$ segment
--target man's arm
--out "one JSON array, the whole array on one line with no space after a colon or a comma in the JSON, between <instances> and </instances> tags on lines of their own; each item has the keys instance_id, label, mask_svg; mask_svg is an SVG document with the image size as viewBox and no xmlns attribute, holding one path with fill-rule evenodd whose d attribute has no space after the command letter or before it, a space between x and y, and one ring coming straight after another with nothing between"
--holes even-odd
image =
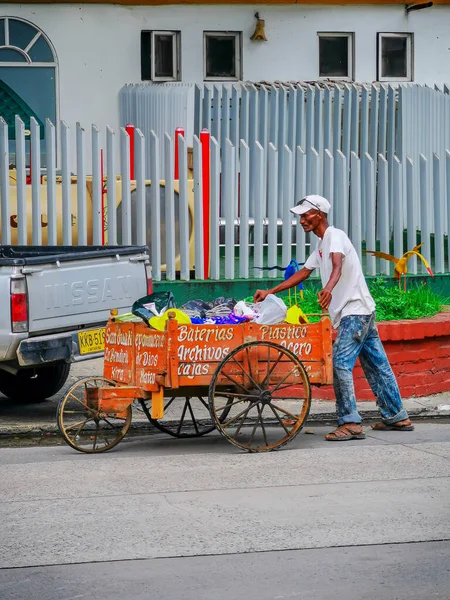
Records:
<instances>
[{"instance_id":1,"label":"man's arm","mask_svg":"<svg viewBox=\"0 0 450 600\"><path fill-rule=\"evenodd\" d=\"M308 278L311 274L312 270L311 270L304 267L296 272L288 279L280 283L280 284L269 290L257 290L254 296L254 302L260 302L266 298L270 294L275 294L286 290L292 288L296 286Z\"/></svg>"},{"instance_id":2,"label":"man's arm","mask_svg":"<svg viewBox=\"0 0 450 600\"><path fill-rule=\"evenodd\" d=\"M322 309L327 309L332 299L332 291L338 282L341 276L342 272L343 255L339 252L331 253L332 267L332 271L328 282L324 288L318 293L318 298L319 304Z\"/></svg>"}]
</instances>

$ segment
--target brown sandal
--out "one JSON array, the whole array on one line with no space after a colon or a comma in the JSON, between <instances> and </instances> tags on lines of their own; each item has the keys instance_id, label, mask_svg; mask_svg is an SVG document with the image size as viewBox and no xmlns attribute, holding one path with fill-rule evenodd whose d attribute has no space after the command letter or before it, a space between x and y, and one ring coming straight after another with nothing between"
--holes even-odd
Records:
<instances>
[{"instance_id":1,"label":"brown sandal","mask_svg":"<svg viewBox=\"0 0 450 600\"><path fill-rule=\"evenodd\" d=\"M387 424L383 422L376 423L371 426L372 429L378 431L414 431L414 426L408 418L407 420L396 422L398 423Z\"/></svg>"},{"instance_id":2,"label":"brown sandal","mask_svg":"<svg viewBox=\"0 0 450 600\"><path fill-rule=\"evenodd\" d=\"M361 424L343 424L335 430L329 434L324 437L328 441L347 441L355 439L359 440L361 439L365 439L366 435L363 432Z\"/></svg>"}]
</instances>

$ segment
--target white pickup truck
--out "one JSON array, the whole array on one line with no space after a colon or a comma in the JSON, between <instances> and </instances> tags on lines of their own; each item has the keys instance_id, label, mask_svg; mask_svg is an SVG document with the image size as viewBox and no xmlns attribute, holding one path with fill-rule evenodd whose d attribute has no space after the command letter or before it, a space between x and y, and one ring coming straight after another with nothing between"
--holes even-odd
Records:
<instances>
[{"instance_id":1,"label":"white pickup truck","mask_svg":"<svg viewBox=\"0 0 450 600\"><path fill-rule=\"evenodd\" d=\"M50 397L62 388L69 374L71 363L103 356L104 328L112 308L119 308L119 313L129 312L134 301L151 292L151 272L148 248L143 246L98 247L0 246L0 302L3 308L0 312L0 392L14 400L32 402Z\"/></svg>"}]
</instances>

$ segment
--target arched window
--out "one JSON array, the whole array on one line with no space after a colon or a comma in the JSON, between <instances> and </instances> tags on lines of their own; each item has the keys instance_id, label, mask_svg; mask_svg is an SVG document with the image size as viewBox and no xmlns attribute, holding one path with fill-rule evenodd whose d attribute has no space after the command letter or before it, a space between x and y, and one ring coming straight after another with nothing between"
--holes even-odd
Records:
<instances>
[{"instance_id":1,"label":"arched window","mask_svg":"<svg viewBox=\"0 0 450 600\"><path fill-rule=\"evenodd\" d=\"M44 127L45 119L49 118L53 123L57 123L57 60L55 52L49 40L43 32L33 24L24 20L14 17L0 17L0 114L8 124L10 141L14 139L14 122L15 114L19 114L25 123L25 127L29 129L29 120L32 115L41 125L41 138L44 139ZM9 149L14 152L13 146Z\"/></svg>"}]
</instances>

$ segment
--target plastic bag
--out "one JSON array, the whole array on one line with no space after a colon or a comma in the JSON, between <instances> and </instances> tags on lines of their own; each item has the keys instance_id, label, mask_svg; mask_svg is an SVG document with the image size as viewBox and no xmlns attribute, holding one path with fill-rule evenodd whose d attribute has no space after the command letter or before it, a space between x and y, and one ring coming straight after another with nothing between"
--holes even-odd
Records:
<instances>
[{"instance_id":1,"label":"plastic bag","mask_svg":"<svg viewBox=\"0 0 450 600\"><path fill-rule=\"evenodd\" d=\"M286 319L287 312L287 308L282 300L273 294L269 294L262 302L255 304L254 309L257 315L254 321L259 324L264 324L268 325L280 323Z\"/></svg>"},{"instance_id":2,"label":"plastic bag","mask_svg":"<svg viewBox=\"0 0 450 600\"><path fill-rule=\"evenodd\" d=\"M257 316L257 313L251 307L247 305L245 301L238 301L234 308L234 313L238 316L242 316L246 317L251 320Z\"/></svg>"},{"instance_id":3,"label":"plastic bag","mask_svg":"<svg viewBox=\"0 0 450 600\"><path fill-rule=\"evenodd\" d=\"M166 312L170 308L176 308L174 297L171 291L166 292L157 292L139 299L132 305L132 313L143 319L146 323L148 325L151 318L155 316L160 316Z\"/></svg>"}]
</instances>

